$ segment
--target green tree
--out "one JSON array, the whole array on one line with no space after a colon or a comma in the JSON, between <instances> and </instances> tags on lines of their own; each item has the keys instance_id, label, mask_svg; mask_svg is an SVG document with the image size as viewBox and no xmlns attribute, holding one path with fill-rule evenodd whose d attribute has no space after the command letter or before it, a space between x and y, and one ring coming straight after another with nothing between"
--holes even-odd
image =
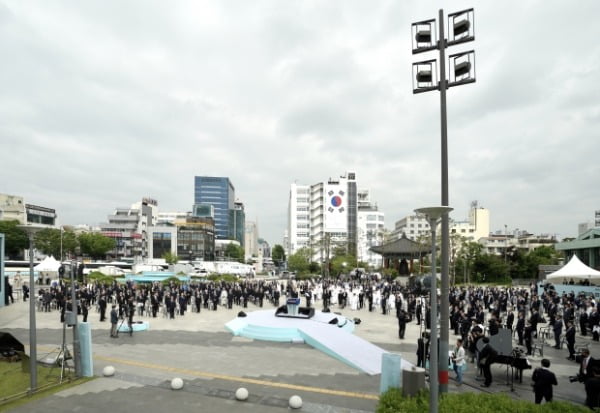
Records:
<instances>
[{"instance_id":1,"label":"green tree","mask_svg":"<svg viewBox=\"0 0 600 413\"><path fill-rule=\"evenodd\" d=\"M330 260L331 266L331 272L332 270L331 276L337 276L341 274L348 274L352 269L356 268L357 261L355 256L349 255L336 255Z\"/></svg>"},{"instance_id":2,"label":"green tree","mask_svg":"<svg viewBox=\"0 0 600 413\"><path fill-rule=\"evenodd\" d=\"M51 255L60 260L62 250L63 255L74 254L78 246L77 235L72 231L62 231L58 229L51 228L47 228L36 233L35 238L35 248L46 255Z\"/></svg>"},{"instance_id":3,"label":"green tree","mask_svg":"<svg viewBox=\"0 0 600 413\"><path fill-rule=\"evenodd\" d=\"M466 282L469 283L471 279L471 275L474 265L476 261L483 253L483 246L476 242L468 242L462 244L458 254L460 258L457 263L457 270L459 271L463 270L466 277Z\"/></svg>"},{"instance_id":4,"label":"green tree","mask_svg":"<svg viewBox=\"0 0 600 413\"><path fill-rule=\"evenodd\" d=\"M162 258L165 259L165 262L170 265L172 265L176 264L179 260L179 256L175 254L174 254L170 251L168 251L163 254Z\"/></svg>"},{"instance_id":5,"label":"green tree","mask_svg":"<svg viewBox=\"0 0 600 413\"><path fill-rule=\"evenodd\" d=\"M284 249L281 245L277 244L273 247L271 254L271 256L273 260L277 267L281 267L286 260L286 257Z\"/></svg>"},{"instance_id":6,"label":"green tree","mask_svg":"<svg viewBox=\"0 0 600 413\"><path fill-rule=\"evenodd\" d=\"M297 252L293 254L288 257L288 268L290 271L294 271L298 274L304 274L309 272L310 266L311 256L309 248L300 248Z\"/></svg>"},{"instance_id":7,"label":"green tree","mask_svg":"<svg viewBox=\"0 0 600 413\"><path fill-rule=\"evenodd\" d=\"M21 256L24 249L28 248L29 244L28 236L24 231L17 227L20 223L16 220L12 220L8 221L0 221L0 233L5 234L5 252L8 257L13 258Z\"/></svg>"},{"instance_id":8,"label":"green tree","mask_svg":"<svg viewBox=\"0 0 600 413\"><path fill-rule=\"evenodd\" d=\"M88 255L95 259L105 258L108 251L109 251L115 248L116 244L115 240L100 233L81 233L78 238L82 255Z\"/></svg>"},{"instance_id":9,"label":"green tree","mask_svg":"<svg viewBox=\"0 0 600 413\"><path fill-rule=\"evenodd\" d=\"M243 263L244 261L245 252L243 248L239 246L234 243L229 243L226 248L225 251L225 256L229 258Z\"/></svg>"}]
</instances>

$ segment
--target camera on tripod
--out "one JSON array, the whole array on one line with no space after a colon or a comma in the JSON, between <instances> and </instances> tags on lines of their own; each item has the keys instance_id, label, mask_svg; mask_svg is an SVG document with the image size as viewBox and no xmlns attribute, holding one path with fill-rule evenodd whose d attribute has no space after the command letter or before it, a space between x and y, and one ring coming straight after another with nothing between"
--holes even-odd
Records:
<instances>
[{"instance_id":1,"label":"camera on tripod","mask_svg":"<svg viewBox=\"0 0 600 413\"><path fill-rule=\"evenodd\" d=\"M583 382L583 377L579 374L578 374L574 376L569 376L568 378L570 383L577 382Z\"/></svg>"}]
</instances>

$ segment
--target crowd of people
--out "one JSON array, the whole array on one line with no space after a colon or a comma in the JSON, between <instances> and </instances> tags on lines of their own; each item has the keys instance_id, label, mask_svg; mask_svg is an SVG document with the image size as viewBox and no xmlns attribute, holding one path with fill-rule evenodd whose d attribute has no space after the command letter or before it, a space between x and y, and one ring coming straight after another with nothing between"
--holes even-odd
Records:
<instances>
[{"instance_id":1,"label":"crowd of people","mask_svg":"<svg viewBox=\"0 0 600 413\"><path fill-rule=\"evenodd\" d=\"M285 298L303 298L305 306L334 307L356 311L367 311L396 316L398 323L398 338L404 340L407 323L414 321L421 327L417 345L417 364L424 367L429 356L430 305L427 293L392 282L364 279L342 281L321 279L303 281L263 279L244 279L235 282L219 281L207 281L180 284L174 282L141 284L113 282L109 284L94 282L77 287L78 312L86 321L90 307L96 309L101 322L107 321L107 308L111 308L110 320L114 327L115 312L118 320L140 317L165 317L171 319L184 316L190 312L217 311L221 308L248 308L249 302L258 307L277 307L284 303ZM474 286L450 288L450 328L458 338L451 357L458 385L462 384L462 372L468 361L474 363L484 377L482 386L489 387L492 383L491 366L497 356L497 351L489 340L503 327L515 335L516 344L525 348L524 355L531 355L540 334L554 334L554 348L559 349L566 343L568 359L580 362L581 374L577 375L590 391L600 388L600 378L596 379L596 369L600 373L600 362L582 365L585 348L577 350L577 329L581 337L591 335L594 341L600 340L600 313L594 296L567 294L559 295L551 288L538 295L537 286L533 284L528 288L507 288ZM71 309L69 285L59 280L37 288L38 308L42 311L59 310L63 321L65 312ZM552 399L552 392L541 392L541 388L548 389L547 383L554 381L549 373L549 361L544 359L540 367L534 371L533 377L536 402ZM599 404L593 397L589 397L588 405ZM545 326L544 332L538 328L540 323Z\"/></svg>"}]
</instances>

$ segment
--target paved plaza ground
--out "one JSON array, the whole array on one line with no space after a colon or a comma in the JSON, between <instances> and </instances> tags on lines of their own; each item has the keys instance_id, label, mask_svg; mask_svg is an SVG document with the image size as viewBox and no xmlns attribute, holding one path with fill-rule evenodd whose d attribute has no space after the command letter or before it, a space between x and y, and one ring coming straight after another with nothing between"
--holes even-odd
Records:
<instances>
[{"instance_id":1,"label":"paved plaza ground","mask_svg":"<svg viewBox=\"0 0 600 413\"><path fill-rule=\"evenodd\" d=\"M141 317L135 318L150 321L150 330L132 334L121 334L117 340L109 337L110 322L99 322L99 315L91 309L89 319L92 329L95 380L12 410L16 412L123 412L128 411L163 412L177 409L177 413L196 412L282 412L288 410L288 398L296 394L302 397L304 412L374 412L377 402L380 376L368 376L305 344L263 342L232 336L223 325L235 317L241 308L227 309L220 306L217 311L187 312L185 316L174 319ZM416 363L416 345L420 330L415 322L408 324L405 340L398 340L396 316L361 310L355 311L333 307L332 311L340 312L348 318L358 317L363 321L356 327L355 334L389 351L398 353L412 363ZM515 398L533 401L530 370L525 370L523 383L514 382L514 391L507 383L506 366L492 366L494 381L489 389L481 388L474 364L469 364L462 387L458 387L451 380L449 392L485 392L505 393ZM568 377L577 373L578 365L566 359L567 349L557 350L548 345L544 347L544 356L552 361L551 370L556 373L559 384L555 390L555 399L584 404L585 392L582 384L569 382ZM59 347L63 336L58 311L47 313L37 312L38 354L40 358ZM0 309L0 330L9 332L27 346L29 339L28 303L16 302ZM593 356L600 355L600 345L587 337L577 336L577 346L588 342ZM247 402L235 402L234 392L240 387L246 387L251 394ZM181 376L186 382L182 391L170 390L170 379ZM113 378L102 378L102 369L108 365L115 366L117 373ZM540 365L541 356L529 357L534 368ZM259 309L250 304L248 311ZM456 337L451 333L451 346ZM68 331L67 337L70 341L73 335Z\"/></svg>"}]
</instances>

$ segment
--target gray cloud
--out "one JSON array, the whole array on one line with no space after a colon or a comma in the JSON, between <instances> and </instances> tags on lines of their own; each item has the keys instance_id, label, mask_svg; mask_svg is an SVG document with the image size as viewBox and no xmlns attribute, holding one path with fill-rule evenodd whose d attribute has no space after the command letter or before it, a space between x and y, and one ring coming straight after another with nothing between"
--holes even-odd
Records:
<instances>
[{"instance_id":1,"label":"gray cloud","mask_svg":"<svg viewBox=\"0 0 600 413\"><path fill-rule=\"evenodd\" d=\"M193 175L229 175L246 207L248 219L259 219L261 235L272 242L280 242L285 226L289 186L291 182L312 183L352 170L357 171L359 186L372 188L372 197L386 213L387 226L419 206L439 203L439 94L412 95L411 63L422 58L410 54L410 22L437 16L438 5L433 2L302 1L160 2L25 2L0 0L0 50L6 61L0 68L0 162L2 169L0 191L25 196L27 201L56 208L63 223L99 223L117 206L126 206L148 195L158 199L162 210L189 210L193 201ZM600 124L599 88L600 30L594 19L600 8L594 0L579 1L576 7L557 1L531 0L500 5L481 1L456 3L456 10L475 6L477 40L456 50L476 49L478 83L448 91L450 170L450 196L454 218L464 218L471 199L490 209L493 229L517 228L574 236L577 223L591 219L600 202L594 189L599 171L593 156L600 151L597 136Z\"/></svg>"}]
</instances>

